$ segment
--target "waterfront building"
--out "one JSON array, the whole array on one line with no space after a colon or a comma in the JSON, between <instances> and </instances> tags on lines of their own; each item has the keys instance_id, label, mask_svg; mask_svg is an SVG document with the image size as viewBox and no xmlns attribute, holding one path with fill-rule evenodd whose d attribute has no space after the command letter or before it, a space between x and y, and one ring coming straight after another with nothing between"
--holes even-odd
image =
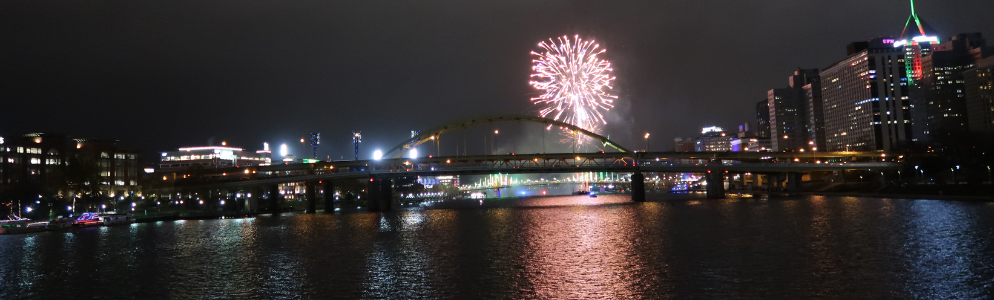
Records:
<instances>
[{"instance_id":1,"label":"waterfront building","mask_svg":"<svg viewBox=\"0 0 994 300\"><path fill-rule=\"evenodd\" d=\"M271 153L266 145L263 150L253 151L247 151L241 148L224 146L211 146L189 147L180 148L176 151L162 152L158 171L163 172L170 172L186 170L191 167L199 166L205 169L211 169L231 167L266 166L272 164Z\"/></svg>"},{"instance_id":2,"label":"waterfront building","mask_svg":"<svg viewBox=\"0 0 994 300\"><path fill-rule=\"evenodd\" d=\"M446 185L459 186L459 175L444 175L442 176L418 176L416 181L427 188L430 188L435 185Z\"/></svg>"},{"instance_id":3,"label":"waterfront building","mask_svg":"<svg viewBox=\"0 0 994 300\"><path fill-rule=\"evenodd\" d=\"M895 38L878 38L865 42L851 43L848 48L848 57L828 67L820 73L825 131L825 151L891 151L907 145L912 141L911 113L912 107L909 92L909 74L905 65L905 50L900 47L895 47Z\"/></svg>"},{"instance_id":4,"label":"waterfront building","mask_svg":"<svg viewBox=\"0 0 994 300\"><path fill-rule=\"evenodd\" d=\"M0 138L0 192L16 188L53 192L68 197L82 192L84 186L94 186L86 189L106 196L129 194L139 191L139 183L140 177L137 151L118 148L116 140L103 140L84 138L75 138L64 135L45 133L30 133L19 136ZM92 181L78 182L76 177L93 179Z\"/></svg>"},{"instance_id":5,"label":"waterfront building","mask_svg":"<svg viewBox=\"0 0 994 300\"><path fill-rule=\"evenodd\" d=\"M977 134L987 138L994 137L994 55L977 61L974 67L964 71L964 87L966 91L966 104L969 130L971 134Z\"/></svg>"}]
</instances>

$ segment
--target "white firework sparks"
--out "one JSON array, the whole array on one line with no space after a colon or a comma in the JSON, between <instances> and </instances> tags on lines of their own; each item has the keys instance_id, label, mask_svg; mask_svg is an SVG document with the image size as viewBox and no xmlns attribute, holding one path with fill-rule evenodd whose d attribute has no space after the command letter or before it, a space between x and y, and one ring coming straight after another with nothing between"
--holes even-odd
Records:
<instances>
[{"instance_id":1,"label":"white firework sparks","mask_svg":"<svg viewBox=\"0 0 994 300\"><path fill-rule=\"evenodd\" d=\"M543 91L542 95L530 99L534 104L545 106L539 111L540 116L553 119L574 125L595 133L599 127L607 124L602 113L612 109L617 96L612 94L612 83L615 79L610 62L597 56L607 51L593 40L584 40L576 36L572 38L564 36L554 40L550 39L537 44L545 51L541 53L533 51L533 72L530 77L530 84L537 89Z\"/></svg>"}]
</instances>

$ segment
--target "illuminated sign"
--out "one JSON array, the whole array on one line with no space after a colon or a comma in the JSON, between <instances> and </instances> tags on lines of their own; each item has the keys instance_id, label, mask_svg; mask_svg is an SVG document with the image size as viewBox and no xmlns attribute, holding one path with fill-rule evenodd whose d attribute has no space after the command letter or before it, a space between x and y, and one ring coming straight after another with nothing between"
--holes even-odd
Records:
<instances>
[{"instance_id":1,"label":"illuminated sign","mask_svg":"<svg viewBox=\"0 0 994 300\"><path fill-rule=\"evenodd\" d=\"M921 36L917 36L919 37L914 37L912 40L919 43L927 42L932 43L938 43L939 39L937 37Z\"/></svg>"},{"instance_id":2,"label":"illuminated sign","mask_svg":"<svg viewBox=\"0 0 994 300\"><path fill-rule=\"evenodd\" d=\"M702 130L702 134L712 132L721 132L724 130L720 127L715 126L711 126L709 127L704 127Z\"/></svg>"}]
</instances>

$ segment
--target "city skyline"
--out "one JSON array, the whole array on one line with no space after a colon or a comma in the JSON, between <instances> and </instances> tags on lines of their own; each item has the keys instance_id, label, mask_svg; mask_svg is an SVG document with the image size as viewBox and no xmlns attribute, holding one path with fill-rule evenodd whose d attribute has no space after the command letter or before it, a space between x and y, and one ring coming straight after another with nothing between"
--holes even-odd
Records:
<instances>
[{"instance_id":1,"label":"city skyline","mask_svg":"<svg viewBox=\"0 0 994 300\"><path fill-rule=\"evenodd\" d=\"M652 131L651 148L672 149L671 137L685 136L708 124L726 127L753 121L755 100L763 98L770 87L781 85L785 73L799 67L823 68L844 58L846 44L879 36L897 36L910 10L905 0L852 5L755 3L748 7L681 4L662 10L669 4L641 3L615 5L606 13L600 3L567 4L554 11L554 2L522 14L515 3L481 7L465 4L448 9L466 12L442 16L437 21L407 28L410 21L432 21L402 14L409 6L374 3L353 7L371 20L332 20L313 13L292 21L278 16L299 15L298 11L283 6L267 21L239 19L237 13L252 15L264 12L264 1L222 7L217 22L180 10L193 4L152 12L156 7L138 5L122 8L131 13L148 13L146 22L61 5L68 17L58 22L42 12L40 4L8 3L9 11L29 12L2 18L21 27L5 24L3 35L25 48L3 48L4 70L0 98L7 99L0 124L0 137L30 132L49 132L117 140L148 153L207 144L208 139L254 150L265 142L298 146L296 140L316 131L326 135L318 156L351 157L351 130L365 130L363 157L403 140L411 129L424 129L468 117L508 114L527 115L537 113L528 100L536 92L528 86L529 52L538 41L564 34L579 34L596 39L611 50L604 55L614 63L621 106L605 117L618 121L603 131L627 146L642 145L641 134ZM943 38L963 32L993 32L994 25L978 16L985 6L918 1L918 14L936 28ZM733 24L793 10L816 12L802 15L812 22L833 25L814 34L808 26L791 27L789 18L758 22L752 31ZM103 27L84 21L97 15L119 21L123 28ZM624 14L647 14L651 11L672 18L627 20L616 18ZM65 47L74 32L98 39L77 41L80 47ZM722 67L731 79L719 80L713 75ZM188 17L188 27L178 27L177 17ZM290 152L299 155L311 152L307 145ZM381 26L358 35L369 23ZM143 37L140 32L174 34ZM706 59L685 60L690 52ZM707 26L689 25L694 21L707 20ZM225 27L244 25L244 32ZM510 21L493 16L517 16ZM296 34L313 39L292 39Z\"/></svg>"}]
</instances>

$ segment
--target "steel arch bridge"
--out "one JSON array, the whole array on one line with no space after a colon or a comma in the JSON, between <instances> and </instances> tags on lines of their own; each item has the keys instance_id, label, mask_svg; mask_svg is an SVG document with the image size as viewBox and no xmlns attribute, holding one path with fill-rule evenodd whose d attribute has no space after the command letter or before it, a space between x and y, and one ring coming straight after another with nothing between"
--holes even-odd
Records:
<instances>
[{"instance_id":1,"label":"steel arch bridge","mask_svg":"<svg viewBox=\"0 0 994 300\"><path fill-rule=\"evenodd\" d=\"M551 119L533 116L511 115L506 116L496 116L468 119L449 123L432 128L413 137L401 143L384 153L384 157L398 151L394 158L400 158L412 148L422 144L446 132L458 129L463 129L470 126L500 122L529 122L563 127L584 135L599 141L605 146L609 146L623 153L630 153L632 151L611 140L606 137L571 124Z\"/></svg>"}]
</instances>

